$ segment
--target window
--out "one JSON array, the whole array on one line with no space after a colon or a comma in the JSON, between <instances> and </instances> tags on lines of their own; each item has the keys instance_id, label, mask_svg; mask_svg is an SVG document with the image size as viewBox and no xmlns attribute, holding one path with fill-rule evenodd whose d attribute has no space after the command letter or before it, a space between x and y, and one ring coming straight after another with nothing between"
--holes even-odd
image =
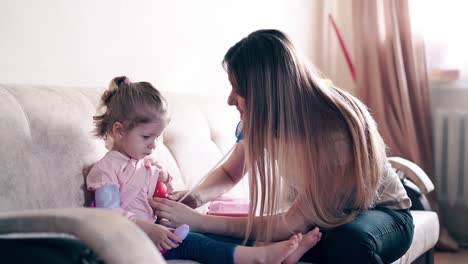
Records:
<instances>
[{"instance_id":1,"label":"window","mask_svg":"<svg viewBox=\"0 0 468 264\"><path fill-rule=\"evenodd\" d=\"M464 83L464 87L468 88L468 32L465 27L468 26L468 1L452 0L414 0L410 2L410 9L413 28L416 34L420 34L425 38L426 55L429 73L429 77L431 81L444 81Z\"/></svg>"}]
</instances>

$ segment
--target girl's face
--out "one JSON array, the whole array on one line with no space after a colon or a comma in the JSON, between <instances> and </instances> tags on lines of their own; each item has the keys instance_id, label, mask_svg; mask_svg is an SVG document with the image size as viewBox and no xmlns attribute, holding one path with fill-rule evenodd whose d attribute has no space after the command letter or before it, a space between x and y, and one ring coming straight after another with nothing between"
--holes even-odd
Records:
<instances>
[{"instance_id":1,"label":"girl's face","mask_svg":"<svg viewBox=\"0 0 468 264\"><path fill-rule=\"evenodd\" d=\"M243 120L246 113L246 103L245 98L240 95L238 91L239 91L239 89L236 82L234 78L230 77L232 76L230 74L229 78L232 88L229 96L227 101L228 105L235 106L239 112L240 114L240 119Z\"/></svg>"},{"instance_id":2,"label":"girl's face","mask_svg":"<svg viewBox=\"0 0 468 264\"><path fill-rule=\"evenodd\" d=\"M165 127L165 122L159 121L161 122L157 122L143 123L138 125L131 130L127 130L123 129L114 136L115 143L114 144L114 149L133 159L139 160L143 158L148 155L152 154L153 150L156 148L157 140L161 134ZM114 126L118 123L118 121Z\"/></svg>"}]
</instances>

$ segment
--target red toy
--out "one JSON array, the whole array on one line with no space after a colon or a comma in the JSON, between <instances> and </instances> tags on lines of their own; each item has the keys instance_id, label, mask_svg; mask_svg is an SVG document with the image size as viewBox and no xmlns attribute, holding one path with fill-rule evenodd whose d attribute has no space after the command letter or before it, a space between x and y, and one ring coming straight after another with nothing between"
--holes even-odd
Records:
<instances>
[{"instance_id":1,"label":"red toy","mask_svg":"<svg viewBox=\"0 0 468 264\"><path fill-rule=\"evenodd\" d=\"M162 198L166 198L167 192L167 188L165 183L161 181L157 181L157 182L153 196L154 197Z\"/></svg>"}]
</instances>

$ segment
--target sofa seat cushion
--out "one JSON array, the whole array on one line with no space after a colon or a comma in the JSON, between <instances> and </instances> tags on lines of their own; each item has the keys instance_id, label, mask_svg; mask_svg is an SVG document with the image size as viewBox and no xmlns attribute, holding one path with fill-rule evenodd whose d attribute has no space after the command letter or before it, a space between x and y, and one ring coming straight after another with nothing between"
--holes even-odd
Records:
<instances>
[{"instance_id":1,"label":"sofa seat cushion","mask_svg":"<svg viewBox=\"0 0 468 264\"><path fill-rule=\"evenodd\" d=\"M406 254L393 264L398 264L411 263L427 251L430 250L437 241L439 236L439 222L438 217L436 213L432 211L423 211L413 210L412 213L414 220L414 227L415 225L413 242L410 247Z\"/></svg>"}]
</instances>

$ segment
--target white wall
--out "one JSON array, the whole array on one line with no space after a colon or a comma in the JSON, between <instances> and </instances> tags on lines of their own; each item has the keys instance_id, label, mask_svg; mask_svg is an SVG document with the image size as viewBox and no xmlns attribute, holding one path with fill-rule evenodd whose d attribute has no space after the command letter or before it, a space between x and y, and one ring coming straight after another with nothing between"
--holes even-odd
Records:
<instances>
[{"instance_id":1,"label":"white wall","mask_svg":"<svg viewBox=\"0 0 468 264\"><path fill-rule=\"evenodd\" d=\"M56 0L0 0L0 83L15 83L86 86L106 86L112 77L124 74L136 81L150 81L161 89L175 91L189 91L197 93L218 92L225 93L229 86L225 73L220 64L227 49L252 31L263 28L275 28L285 31L292 38L299 50L312 60L314 50L313 19L315 1L305 0L136 0L82 0L78 1Z\"/></svg>"}]
</instances>

